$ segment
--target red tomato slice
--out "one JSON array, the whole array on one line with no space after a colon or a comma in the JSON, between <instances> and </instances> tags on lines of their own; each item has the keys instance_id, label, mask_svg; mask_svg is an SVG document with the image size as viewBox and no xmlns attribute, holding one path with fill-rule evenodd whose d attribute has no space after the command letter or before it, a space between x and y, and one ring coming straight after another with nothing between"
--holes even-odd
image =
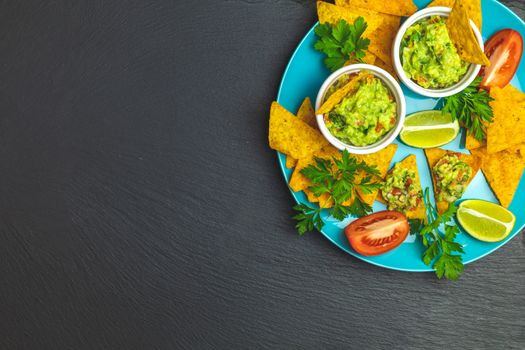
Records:
<instances>
[{"instance_id":1,"label":"red tomato slice","mask_svg":"<svg viewBox=\"0 0 525 350\"><path fill-rule=\"evenodd\" d=\"M480 87L487 89L491 87L503 87L507 85L514 75L519 65L522 56L523 48L523 40L521 36L517 31L510 29L504 29L493 35L485 44L485 52L491 63L490 67L486 67L480 74L484 76Z\"/></svg>"},{"instance_id":2,"label":"red tomato slice","mask_svg":"<svg viewBox=\"0 0 525 350\"><path fill-rule=\"evenodd\" d=\"M355 251L362 255L371 256L382 254L399 246L404 241L408 234L410 229L406 216L396 211L382 211L358 219L348 225L345 229L345 233L350 244Z\"/></svg>"}]
</instances>

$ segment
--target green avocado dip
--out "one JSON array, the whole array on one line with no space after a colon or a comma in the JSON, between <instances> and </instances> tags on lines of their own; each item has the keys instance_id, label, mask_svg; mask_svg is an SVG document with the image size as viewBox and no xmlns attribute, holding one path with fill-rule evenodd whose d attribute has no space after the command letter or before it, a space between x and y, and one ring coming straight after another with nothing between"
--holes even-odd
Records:
<instances>
[{"instance_id":1,"label":"green avocado dip","mask_svg":"<svg viewBox=\"0 0 525 350\"><path fill-rule=\"evenodd\" d=\"M382 195L386 202L389 210L394 210L402 212L410 211L416 208L422 201L422 191L420 185L416 180L416 175L414 171L405 168L401 168L397 163L387 175L384 183L381 189Z\"/></svg>"},{"instance_id":2,"label":"green avocado dip","mask_svg":"<svg viewBox=\"0 0 525 350\"><path fill-rule=\"evenodd\" d=\"M380 140L395 126L397 118L397 108L396 103L387 88L380 79L370 74L361 72L360 77L355 89L342 99L324 118L327 127L331 134L343 142L349 144L356 146L365 146L373 144ZM342 82L338 81L333 85L340 86ZM334 89L329 89L328 94L334 93ZM340 78L341 81L348 81L348 78Z\"/></svg>"},{"instance_id":3,"label":"green avocado dip","mask_svg":"<svg viewBox=\"0 0 525 350\"><path fill-rule=\"evenodd\" d=\"M444 18L439 16L431 16L420 21L410 26L403 37L401 44L401 58L403 70L408 77L424 88L436 89L449 87L460 81L467 71L470 64L462 60L458 54L456 49L449 36Z\"/></svg>"},{"instance_id":4,"label":"green avocado dip","mask_svg":"<svg viewBox=\"0 0 525 350\"><path fill-rule=\"evenodd\" d=\"M440 159L435 165L432 170L435 178L437 199L439 201L445 201L450 203L455 201L461 197L465 191L469 180L472 175L472 168L466 163L460 160L458 156L454 154L450 155L447 155Z\"/></svg>"}]
</instances>

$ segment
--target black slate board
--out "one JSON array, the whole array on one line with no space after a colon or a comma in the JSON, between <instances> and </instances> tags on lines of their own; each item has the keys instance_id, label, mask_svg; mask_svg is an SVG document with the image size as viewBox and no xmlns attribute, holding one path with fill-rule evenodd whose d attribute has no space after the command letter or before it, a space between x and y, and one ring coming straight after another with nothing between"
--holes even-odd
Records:
<instances>
[{"instance_id":1,"label":"black slate board","mask_svg":"<svg viewBox=\"0 0 525 350\"><path fill-rule=\"evenodd\" d=\"M278 169L275 153L268 149L266 140L269 103L274 99L282 73L295 46L315 21L315 3L307 0L143 1L0 1L0 213L0 349L82 349L319 348L394 349L459 348L468 349L523 348L525 339L525 248L521 234L492 255L468 266L460 282L439 281L429 273L404 273L373 267L342 252L317 233L298 238L290 219L292 199ZM503 1L524 18L524 1Z\"/></svg>"}]
</instances>

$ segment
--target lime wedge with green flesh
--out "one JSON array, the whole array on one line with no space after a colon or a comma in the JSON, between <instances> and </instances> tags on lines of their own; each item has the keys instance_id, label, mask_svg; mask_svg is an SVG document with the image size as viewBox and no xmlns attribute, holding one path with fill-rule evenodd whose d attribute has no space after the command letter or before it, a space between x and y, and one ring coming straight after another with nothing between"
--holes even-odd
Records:
<instances>
[{"instance_id":1,"label":"lime wedge with green flesh","mask_svg":"<svg viewBox=\"0 0 525 350\"><path fill-rule=\"evenodd\" d=\"M450 114L435 110L429 110L415 113L408 116L405 120L404 126L400 134L401 140L408 145L419 148L431 148L441 146L450 142L456 138L460 129L457 120L454 120Z\"/></svg>"},{"instance_id":2,"label":"lime wedge with green flesh","mask_svg":"<svg viewBox=\"0 0 525 350\"><path fill-rule=\"evenodd\" d=\"M457 213L457 217L459 222L466 232L475 238L482 241L489 242L497 242L503 240L509 235L513 228L516 220L514 214L507 209L499 205L489 202L481 200L466 200L460 204Z\"/></svg>"}]
</instances>

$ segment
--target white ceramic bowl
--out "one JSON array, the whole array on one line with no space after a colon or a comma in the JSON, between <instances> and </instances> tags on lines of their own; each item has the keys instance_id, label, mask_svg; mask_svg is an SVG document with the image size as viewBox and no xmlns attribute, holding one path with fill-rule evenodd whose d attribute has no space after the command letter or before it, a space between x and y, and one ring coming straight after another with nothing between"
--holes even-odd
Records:
<instances>
[{"instance_id":1,"label":"white ceramic bowl","mask_svg":"<svg viewBox=\"0 0 525 350\"><path fill-rule=\"evenodd\" d=\"M418 21L431 16L436 16L448 17L452 8L444 7L430 7L417 12L407 19L400 28L395 38L392 51L394 66L397 74L402 82L410 89L416 93L424 96L436 98L451 96L465 89L476 77L481 69L481 65L471 64L467 72L459 82L449 87L441 89L427 89L422 87L409 78L408 78L403 69L401 61L400 52L401 43L404 35L408 28ZM479 31L474 22L470 21L475 36L482 50L484 49L483 39Z\"/></svg>"},{"instance_id":2,"label":"white ceramic bowl","mask_svg":"<svg viewBox=\"0 0 525 350\"><path fill-rule=\"evenodd\" d=\"M341 76L347 74L357 73L363 70L370 71L373 75L381 80L389 90L396 102L397 110L397 117L395 127L382 137L382 139L375 143L367 146L356 146L344 143L331 134L324 122L324 116L320 114L316 116L317 122L320 130L326 139L335 147L341 150L347 149L350 153L359 154L365 154L374 153L384 148L394 141L400 132L404 123L406 111L406 104L403 92L397 81L386 71L376 66L365 64L355 64L341 68L333 73L325 80L318 93L315 106L317 111L324 101L326 92L335 82Z\"/></svg>"}]
</instances>

